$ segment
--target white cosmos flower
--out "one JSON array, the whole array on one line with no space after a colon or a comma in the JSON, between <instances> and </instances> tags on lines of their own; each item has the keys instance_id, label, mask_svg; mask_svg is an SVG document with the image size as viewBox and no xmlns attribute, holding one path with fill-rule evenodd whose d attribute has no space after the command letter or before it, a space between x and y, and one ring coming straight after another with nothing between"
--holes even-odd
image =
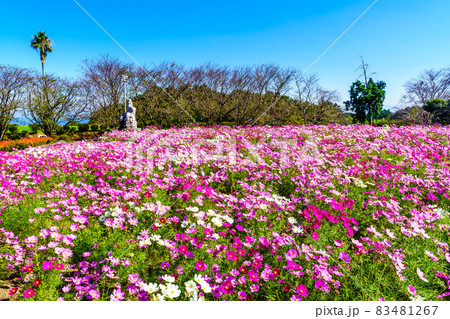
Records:
<instances>
[{"instance_id":1,"label":"white cosmos flower","mask_svg":"<svg viewBox=\"0 0 450 319\"><path fill-rule=\"evenodd\" d=\"M200 280L204 280L204 277L202 275L196 274L194 275L194 279L198 284Z\"/></svg>"},{"instance_id":2,"label":"white cosmos flower","mask_svg":"<svg viewBox=\"0 0 450 319\"><path fill-rule=\"evenodd\" d=\"M414 296L410 296L410 299L413 301L424 301L425 298L419 295L412 295Z\"/></svg>"},{"instance_id":3,"label":"white cosmos flower","mask_svg":"<svg viewBox=\"0 0 450 319\"><path fill-rule=\"evenodd\" d=\"M197 291L196 283L192 280L189 281L185 283L186 289L186 291L190 294L191 294Z\"/></svg>"},{"instance_id":4,"label":"white cosmos flower","mask_svg":"<svg viewBox=\"0 0 450 319\"><path fill-rule=\"evenodd\" d=\"M297 220L295 218L291 217L289 217L288 220L289 223L292 224L296 224L297 222Z\"/></svg>"},{"instance_id":5,"label":"white cosmos flower","mask_svg":"<svg viewBox=\"0 0 450 319\"><path fill-rule=\"evenodd\" d=\"M203 296L199 297L198 298L198 294L196 290L190 299L190 301L204 301L204 297Z\"/></svg>"},{"instance_id":6,"label":"white cosmos flower","mask_svg":"<svg viewBox=\"0 0 450 319\"><path fill-rule=\"evenodd\" d=\"M220 226L218 227L222 226L223 223L222 222L218 217L215 217L210 221L217 226Z\"/></svg>"},{"instance_id":7,"label":"white cosmos flower","mask_svg":"<svg viewBox=\"0 0 450 319\"><path fill-rule=\"evenodd\" d=\"M303 233L303 228L301 226L295 225L294 225L292 230L293 230L294 233L299 234Z\"/></svg>"},{"instance_id":8,"label":"white cosmos flower","mask_svg":"<svg viewBox=\"0 0 450 319\"><path fill-rule=\"evenodd\" d=\"M182 228L186 228L188 226L188 222L187 221L183 221L181 224Z\"/></svg>"},{"instance_id":9,"label":"white cosmos flower","mask_svg":"<svg viewBox=\"0 0 450 319\"><path fill-rule=\"evenodd\" d=\"M228 216L224 216L223 218L227 223L232 224L234 220L230 217Z\"/></svg>"},{"instance_id":10,"label":"white cosmos flower","mask_svg":"<svg viewBox=\"0 0 450 319\"><path fill-rule=\"evenodd\" d=\"M193 212L198 212L199 210L199 208L197 207L192 207L191 210Z\"/></svg>"},{"instance_id":11,"label":"white cosmos flower","mask_svg":"<svg viewBox=\"0 0 450 319\"><path fill-rule=\"evenodd\" d=\"M175 280L176 279L172 276L168 275L164 275L163 274L162 279L170 283L173 283Z\"/></svg>"},{"instance_id":12,"label":"white cosmos flower","mask_svg":"<svg viewBox=\"0 0 450 319\"><path fill-rule=\"evenodd\" d=\"M154 235L154 234L150 236L150 239L154 241L157 241L161 239L161 236L159 235Z\"/></svg>"},{"instance_id":13,"label":"white cosmos flower","mask_svg":"<svg viewBox=\"0 0 450 319\"><path fill-rule=\"evenodd\" d=\"M143 288L145 291L151 294L151 293L155 293L159 288L157 284L153 283L148 283L150 284L145 284Z\"/></svg>"},{"instance_id":14,"label":"white cosmos flower","mask_svg":"<svg viewBox=\"0 0 450 319\"><path fill-rule=\"evenodd\" d=\"M205 223L203 220L199 219L197 221L198 226L199 225L204 225Z\"/></svg>"},{"instance_id":15,"label":"white cosmos flower","mask_svg":"<svg viewBox=\"0 0 450 319\"><path fill-rule=\"evenodd\" d=\"M167 286L165 292L164 290L164 295L165 293L166 297L173 299L178 297L181 293L180 289L179 289L178 285L175 285L171 283L170 282Z\"/></svg>"},{"instance_id":16,"label":"white cosmos flower","mask_svg":"<svg viewBox=\"0 0 450 319\"><path fill-rule=\"evenodd\" d=\"M165 301L164 298L165 297L161 294L156 294L158 295L153 295L153 300L156 301Z\"/></svg>"},{"instance_id":17,"label":"white cosmos flower","mask_svg":"<svg viewBox=\"0 0 450 319\"><path fill-rule=\"evenodd\" d=\"M210 293L211 292L211 288L209 284L204 280L202 280L198 283L201 285L201 289L206 293Z\"/></svg>"},{"instance_id":18,"label":"white cosmos flower","mask_svg":"<svg viewBox=\"0 0 450 319\"><path fill-rule=\"evenodd\" d=\"M211 292L211 288L210 285L206 282L205 277L204 277L200 275L196 274L194 277L194 279L197 283L201 285L201 289L206 293L210 293Z\"/></svg>"},{"instance_id":19,"label":"white cosmos flower","mask_svg":"<svg viewBox=\"0 0 450 319\"><path fill-rule=\"evenodd\" d=\"M261 204L260 205L260 209L265 210L267 209L267 205L263 203Z\"/></svg>"}]
</instances>

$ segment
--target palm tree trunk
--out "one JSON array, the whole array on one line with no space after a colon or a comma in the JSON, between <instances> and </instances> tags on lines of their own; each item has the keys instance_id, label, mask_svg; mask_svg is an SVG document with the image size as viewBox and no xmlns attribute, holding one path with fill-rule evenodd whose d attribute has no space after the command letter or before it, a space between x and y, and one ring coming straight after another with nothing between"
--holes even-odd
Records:
<instances>
[{"instance_id":1,"label":"palm tree trunk","mask_svg":"<svg viewBox=\"0 0 450 319\"><path fill-rule=\"evenodd\" d=\"M44 62L45 61L41 60L42 68L43 80L45 75L44 72Z\"/></svg>"}]
</instances>

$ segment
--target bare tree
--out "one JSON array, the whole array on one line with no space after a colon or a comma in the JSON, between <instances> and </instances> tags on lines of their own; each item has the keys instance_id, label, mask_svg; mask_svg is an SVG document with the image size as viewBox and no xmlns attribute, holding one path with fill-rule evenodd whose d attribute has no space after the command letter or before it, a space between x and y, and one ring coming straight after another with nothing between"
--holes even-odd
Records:
<instances>
[{"instance_id":1,"label":"bare tree","mask_svg":"<svg viewBox=\"0 0 450 319\"><path fill-rule=\"evenodd\" d=\"M132 65L126 64L115 58L106 55L98 58L99 59L84 60L82 68L83 73L82 84L86 93L90 100L90 104L92 115L92 119L100 123L112 127L117 127L120 115L123 111L124 107L124 103L123 98L124 94L122 76L125 75L131 76L134 72Z\"/></svg>"},{"instance_id":2,"label":"bare tree","mask_svg":"<svg viewBox=\"0 0 450 319\"><path fill-rule=\"evenodd\" d=\"M30 94L27 102L24 106L24 116L30 121L38 126L47 136L51 136L55 133L59 133L65 130L70 124L87 118L87 114L89 100L81 93L82 86L79 81L68 80L48 75L44 79L36 75L32 84L29 90ZM45 88L41 83L45 80Z\"/></svg>"},{"instance_id":3,"label":"bare tree","mask_svg":"<svg viewBox=\"0 0 450 319\"><path fill-rule=\"evenodd\" d=\"M0 68L0 141L2 141L4 137L10 122L14 117L18 109L22 107L26 97L26 89L31 80L31 74L29 70L13 66L3 65Z\"/></svg>"},{"instance_id":4,"label":"bare tree","mask_svg":"<svg viewBox=\"0 0 450 319\"><path fill-rule=\"evenodd\" d=\"M439 98L445 100L450 99L450 69L449 67L436 70L430 69L423 72L416 78L409 81L404 85L406 92L402 99L402 103L405 105L414 106L422 106L426 104L428 100Z\"/></svg>"}]
</instances>

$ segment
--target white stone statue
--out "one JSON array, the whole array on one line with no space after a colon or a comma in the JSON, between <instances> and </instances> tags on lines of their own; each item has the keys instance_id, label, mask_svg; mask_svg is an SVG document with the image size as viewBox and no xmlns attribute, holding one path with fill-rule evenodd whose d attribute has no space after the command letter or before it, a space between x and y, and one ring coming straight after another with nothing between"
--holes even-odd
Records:
<instances>
[{"instance_id":1,"label":"white stone statue","mask_svg":"<svg viewBox=\"0 0 450 319\"><path fill-rule=\"evenodd\" d=\"M120 123L119 130L125 130L130 129L135 130L137 129L136 114L136 110L133 106L132 101L130 98L127 103L127 112L122 114L120 117Z\"/></svg>"}]
</instances>

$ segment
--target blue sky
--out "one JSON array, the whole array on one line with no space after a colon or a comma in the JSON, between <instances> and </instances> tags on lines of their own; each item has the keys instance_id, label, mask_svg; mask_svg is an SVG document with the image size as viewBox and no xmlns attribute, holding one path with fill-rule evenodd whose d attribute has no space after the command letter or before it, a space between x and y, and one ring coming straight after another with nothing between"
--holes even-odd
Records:
<instances>
[{"instance_id":1,"label":"blue sky","mask_svg":"<svg viewBox=\"0 0 450 319\"><path fill-rule=\"evenodd\" d=\"M287 67L306 69L374 0L260 1L143 1L136 0L120 1L97 1L77 0L139 63L149 65L166 61L172 61L189 66L210 62L225 65L250 65L262 63L274 63ZM363 56L378 80L384 80L387 84L386 107L396 106L402 96L404 83L426 69L450 66L450 18L450 1L442 0L380 0L373 7L309 72L318 74L322 87L339 90L343 101L347 99L349 86L358 76L359 55ZM29 47L31 38L38 30L45 31L54 41L54 52L49 55L46 64L46 71L60 75L78 76L82 59L97 57L102 54L109 54L128 62L129 58L72 0L50 0L38 5L36 1L23 0L19 1L3 1L0 13L0 63L40 69L39 55Z\"/></svg>"}]
</instances>

